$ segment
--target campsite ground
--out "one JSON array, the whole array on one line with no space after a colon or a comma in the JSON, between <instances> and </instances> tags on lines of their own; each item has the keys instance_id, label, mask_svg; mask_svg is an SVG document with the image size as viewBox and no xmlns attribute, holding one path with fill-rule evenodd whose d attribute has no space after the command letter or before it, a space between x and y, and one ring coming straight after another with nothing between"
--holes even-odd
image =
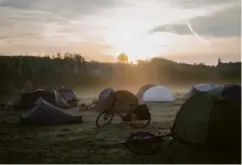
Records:
<instances>
[{"instance_id":1,"label":"campsite ground","mask_svg":"<svg viewBox=\"0 0 242 165\"><path fill-rule=\"evenodd\" d=\"M114 164L119 163L137 163L141 164L154 163L213 163L214 158L212 159L203 149L189 148L184 144L180 144L176 142L171 146L168 144L164 144L163 148L157 153L153 155L145 156L136 155L128 150L128 149L120 143L125 141L131 132L140 131L138 130L132 130L129 126L121 125L118 117L108 126L98 130L95 125L95 120L98 114L92 111L79 112L74 110L70 113L82 114L84 123L83 124L73 125L52 126L44 127L22 126L18 124L19 118L22 112L8 109L2 109L0 112L0 135L1 139L0 150L0 163L67 163L110 163ZM158 134L158 132L167 133L172 125L175 115L184 100L178 99L177 101L171 104L149 104L152 116L152 123L144 130ZM87 102L91 100L86 100Z\"/></svg>"}]
</instances>

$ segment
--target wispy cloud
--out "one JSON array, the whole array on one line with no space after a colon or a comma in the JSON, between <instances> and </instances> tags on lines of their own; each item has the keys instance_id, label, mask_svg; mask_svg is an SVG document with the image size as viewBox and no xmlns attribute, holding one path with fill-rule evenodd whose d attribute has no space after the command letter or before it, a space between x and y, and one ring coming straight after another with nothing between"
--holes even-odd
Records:
<instances>
[{"instance_id":1,"label":"wispy cloud","mask_svg":"<svg viewBox=\"0 0 242 165\"><path fill-rule=\"evenodd\" d=\"M232 36L239 36L240 30L240 13L239 0L233 0L229 1L223 0L207 0L201 1L181 0L165 1L148 0L135 0L131 1L127 0L68 0L47 0L0 0L0 15L5 16L0 18L0 31L5 33L0 33L0 53L5 53L49 51L78 51L92 56L97 55L103 56L104 52L110 55L125 51L130 53L133 59L138 58L154 56L172 50L180 50L183 40L188 41L184 47L188 48L194 43L198 44L193 38L207 44L211 37Z\"/></svg>"},{"instance_id":2,"label":"wispy cloud","mask_svg":"<svg viewBox=\"0 0 242 165\"><path fill-rule=\"evenodd\" d=\"M203 43L208 44L206 45L210 45L210 42L206 39L202 37L196 32L194 31L189 21L186 21L186 23L189 29L193 35L197 38L199 39L197 40L199 40Z\"/></svg>"}]
</instances>

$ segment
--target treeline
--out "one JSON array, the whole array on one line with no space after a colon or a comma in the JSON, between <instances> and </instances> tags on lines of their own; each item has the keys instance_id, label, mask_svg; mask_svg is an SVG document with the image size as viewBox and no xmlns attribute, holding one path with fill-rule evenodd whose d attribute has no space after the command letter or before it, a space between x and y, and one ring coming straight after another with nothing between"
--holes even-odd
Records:
<instances>
[{"instance_id":1,"label":"treeline","mask_svg":"<svg viewBox=\"0 0 242 165\"><path fill-rule=\"evenodd\" d=\"M107 83L106 75L102 75L100 79L100 73L97 71L101 70L107 73L113 70L107 65L96 65L96 62L86 62L82 56L78 54L67 54L64 56L59 55L50 57L48 56L43 57L29 56L0 56L0 75L1 79L0 84L0 94L11 92L14 90L20 90L26 88L55 88L63 86L67 86L71 87L91 85L99 84L103 84Z\"/></svg>"},{"instance_id":2,"label":"treeline","mask_svg":"<svg viewBox=\"0 0 242 165\"><path fill-rule=\"evenodd\" d=\"M150 61L139 61L137 65L120 63L101 63L93 61L87 62L84 57L78 54L66 54L64 55L58 54L55 56L47 56L43 57L31 56L0 56L0 75L1 79L0 84L0 95L21 90L25 88L58 88L62 86L73 87L102 85L101 86L116 84L117 85L131 85L151 83L184 83L204 81L240 81L241 73L241 69L230 69L222 70L215 66L207 66L203 64L193 65L178 63L160 58L154 58Z\"/></svg>"}]
</instances>

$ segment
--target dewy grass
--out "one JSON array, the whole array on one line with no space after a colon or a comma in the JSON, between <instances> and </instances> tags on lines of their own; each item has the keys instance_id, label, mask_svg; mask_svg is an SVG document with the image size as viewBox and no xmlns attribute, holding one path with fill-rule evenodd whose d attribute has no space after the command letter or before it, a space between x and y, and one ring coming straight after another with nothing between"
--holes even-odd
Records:
<instances>
[{"instance_id":1,"label":"dewy grass","mask_svg":"<svg viewBox=\"0 0 242 165\"><path fill-rule=\"evenodd\" d=\"M215 161L205 151L189 148L185 145L175 142L173 145L165 144L164 145L159 152L153 155L143 156L137 155L129 151L121 142L125 141L131 132L135 132L140 130L133 130L128 126L122 125L118 122L118 118L114 119L114 123L102 129L97 129L95 125L95 119L98 114L93 112L86 112L83 114L84 124L43 127L27 127L18 125L17 122L19 118L20 112L12 113L11 111L2 109L0 112L1 116L5 114L5 117L0 118L0 135L1 139L0 144L0 163L33 163L78 163L82 164L89 163L108 163L112 164L131 163L143 164L158 163L212 163ZM176 113L182 103L182 101L179 106L175 101L176 107L173 104L164 106L157 104L149 105L151 108L152 120L151 125L147 127L144 131L148 131L154 133L162 132L166 134L171 126ZM77 112L81 114L83 112Z\"/></svg>"}]
</instances>

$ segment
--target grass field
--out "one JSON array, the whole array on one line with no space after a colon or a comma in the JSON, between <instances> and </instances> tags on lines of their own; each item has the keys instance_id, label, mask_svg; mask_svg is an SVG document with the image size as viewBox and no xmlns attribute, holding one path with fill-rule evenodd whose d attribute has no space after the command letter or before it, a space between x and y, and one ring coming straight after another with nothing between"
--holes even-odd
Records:
<instances>
[{"instance_id":1,"label":"grass field","mask_svg":"<svg viewBox=\"0 0 242 165\"><path fill-rule=\"evenodd\" d=\"M143 156L137 155L129 151L121 142L125 141L131 132L140 131L138 130L133 130L127 125L120 124L120 120L117 116L114 121L107 127L100 129L96 128L95 124L95 120L98 114L97 112L89 111L79 112L75 109L70 113L81 114L83 117L84 124L71 125L51 126L40 127L22 126L18 123L20 115L24 112L18 111L14 111L10 109L2 109L0 112L0 135L1 139L0 146L0 163L79 163L83 164L88 163L110 163L114 164L119 163L137 163L142 164L159 163L223 163L222 158L217 158L209 154L203 149L199 148L189 147L187 145L176 142L171 146L165 143L159 152L153 155ZM178 100L171 104L149 104L152 116L152 122L145 130L156 134L159 132L166 134L172 125L176 113L183 102L183 100Z\"/></svg>"}]
</instances>

